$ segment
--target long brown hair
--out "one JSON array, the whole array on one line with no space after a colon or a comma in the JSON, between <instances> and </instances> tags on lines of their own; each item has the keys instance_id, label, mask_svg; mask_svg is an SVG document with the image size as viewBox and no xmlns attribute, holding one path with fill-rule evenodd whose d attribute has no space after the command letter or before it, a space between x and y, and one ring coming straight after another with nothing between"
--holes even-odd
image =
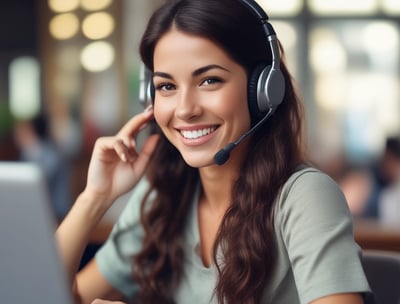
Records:
<instances>
[{"instance_id":1,"label":"long brown hair","mask_svg":"<svg viewBox=\"0 0 400 304\"><path fill-rule=\"evenodd\" d=\"M258 303L272 273L275 260L273 218L273 206L283 184L303 160L302 122L303 116L301 103L295 92L290 74L282 61L281 67L286 83L286 88L283 101L274 114L260 129L252 135L248 156L241 167L240 176L233 187L232 202L223 219L214 246L214 260L217 261L217 248L222 255L221 264L216 264L219 276L215 290L219 303ZM147 177L151 186L149 192L143 201L141 218L145 233L142 250L134 257L134 278L140 287L140 298L143 303L172 303L173 291L181 280L183 253L183 231L188 211L193 198L193 193L199 180L197 169L189 167L183 160L179 153L158 130L162 137L149 165ZM208 38L224 49L231 58L243 66L249 72L261 62L270 63L272 59L265 35L257 18L237 0L170 0L155 12L149 22L140 44L140 53L143 61L149 69L153 71L153 56L155 47L160 38L174 26L177 30L190 34ZM156 193L155 199L146 204L150 191Z\"/></svg>"}]
</instances>

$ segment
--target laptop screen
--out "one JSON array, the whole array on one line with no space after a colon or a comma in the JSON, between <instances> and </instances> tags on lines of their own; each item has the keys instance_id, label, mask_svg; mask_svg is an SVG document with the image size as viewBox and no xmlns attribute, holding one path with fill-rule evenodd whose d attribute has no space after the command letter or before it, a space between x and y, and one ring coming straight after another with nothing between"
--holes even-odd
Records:
<instances>
[{"instance_id":1,"label":"laptop screen","mask_svg":"<svg viewBox=\"0 0 400 304\"><path fill-rule=\"evenodd\" d=\"M58 253L54 235L55 229L55 220L51 211L51 207L45 179L39 167L31 163L17 162L0 162L0 289L1 301L5 303L53 303L68 304L72 303L70 292L63 267Z\"/></svg>"}]
</instances>

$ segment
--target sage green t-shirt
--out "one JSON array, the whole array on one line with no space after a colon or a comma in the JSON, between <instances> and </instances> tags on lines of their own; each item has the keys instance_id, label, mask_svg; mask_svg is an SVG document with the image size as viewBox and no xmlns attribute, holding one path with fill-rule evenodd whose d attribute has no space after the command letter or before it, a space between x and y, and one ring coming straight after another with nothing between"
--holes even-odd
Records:
<instances>
[{"instance_id":1,"label":"sage green t-shirt","mask_svg":"<svg viewBox=\"0 0 400 304\"><path fill-rule=\"evenodd\" d=\"M286 183L276 203L274 212L277 247L277 260L271 282L265 288L261 303L286 304L308 303L320 297L338 293L355 292L369 293L370 290L360 262L360 248L355 244L353 235L352 218L343 194L335 182L325 174L312 168L297 171ZM138 289L131 275L131 256L140 250L142 235L139 219L140 202L148 186L144 179L137 185L131 198L115 226L109 238L96 254L96 260L100 270L109 283L129 298L134 297ZM191 303L202 304L217 303L213 294L217 278L215 265L207 268L203 265L199 252L200 240L198 227L197 207L199 191L195 190L193 196L192 207L188 217L184 240L184 272L181 283L175 294L176 303Z\"/></svg>"}]
</instances>

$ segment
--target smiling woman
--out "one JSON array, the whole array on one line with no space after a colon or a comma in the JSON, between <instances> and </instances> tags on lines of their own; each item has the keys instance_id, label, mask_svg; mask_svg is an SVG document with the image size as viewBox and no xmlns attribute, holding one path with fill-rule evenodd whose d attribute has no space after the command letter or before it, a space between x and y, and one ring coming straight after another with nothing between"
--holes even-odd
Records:
<instances>
[{"instance_id":1,"label":"smiling woman","mask_svg":"<svg viewBox=\"0 0 400 304\"><path fill-rule=\"evenodd\" d=\"M302 134L303 118L302 105L294 89L291 76L281 58L282 49L265 12L252 0L169 0L152 15L141 42L140 51L144 63L152 76L150 87L152 104L144 112L132 117L115 136L98 138L90 162L86 187L57 231L61 251L77 298L88 304L96 298L113 299L126 299L143 303L268 303L360 304L370 293L352 233L352 219L343 194L331 178L308 165ZM104 213L119 196L133 188L133 194L109 238L86 268L75 275L76 265L90 234ZM139 152L133 139L154 118L157 125ZM224 150L228 151L221 162L214 156Z\"/></svg>"}]
</instances>

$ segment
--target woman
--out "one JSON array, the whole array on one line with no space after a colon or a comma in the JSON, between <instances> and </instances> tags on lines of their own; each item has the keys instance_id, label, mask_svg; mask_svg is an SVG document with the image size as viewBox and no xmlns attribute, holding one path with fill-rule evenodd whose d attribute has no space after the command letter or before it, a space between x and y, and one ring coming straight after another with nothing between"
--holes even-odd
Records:
<instances>
[{"instance_id":1,"label":"woman","mask_svg":"<svg viewBox=\"0 0 400 304\"><path fill-rule=\"evenodd\" d=\"M273 49L269 45L259 19L245 4L253 1L223 0L170 0L154 13L143 36L140 49L143 62L152 71L155 94L154 107L132 118L115 137L100 138L96 143L89 169L87 186L58 230L57 234L78 302L89 303L95 298L136 300L140 303L324 303L347 304L363 303L362 295L370 292L359 259L359 249L353 241L351 217L342 193L331 179L315 169L306 168L301 135L302 119L301 106L284 63L279 64L285 86L283 97L273 109L273 115L233 149L223 165L215 165L214 155L222 148L238 139L262 119L251 103L253 97L248 83L256 66L273 64ZM88 266L75 276L75 272L82 252L95 225L116 198L134 187L134 193L108 240ZM133 138L154 116L159 130L146 141L140 153L136 151Z\"/></svg>"}]
</instances>

